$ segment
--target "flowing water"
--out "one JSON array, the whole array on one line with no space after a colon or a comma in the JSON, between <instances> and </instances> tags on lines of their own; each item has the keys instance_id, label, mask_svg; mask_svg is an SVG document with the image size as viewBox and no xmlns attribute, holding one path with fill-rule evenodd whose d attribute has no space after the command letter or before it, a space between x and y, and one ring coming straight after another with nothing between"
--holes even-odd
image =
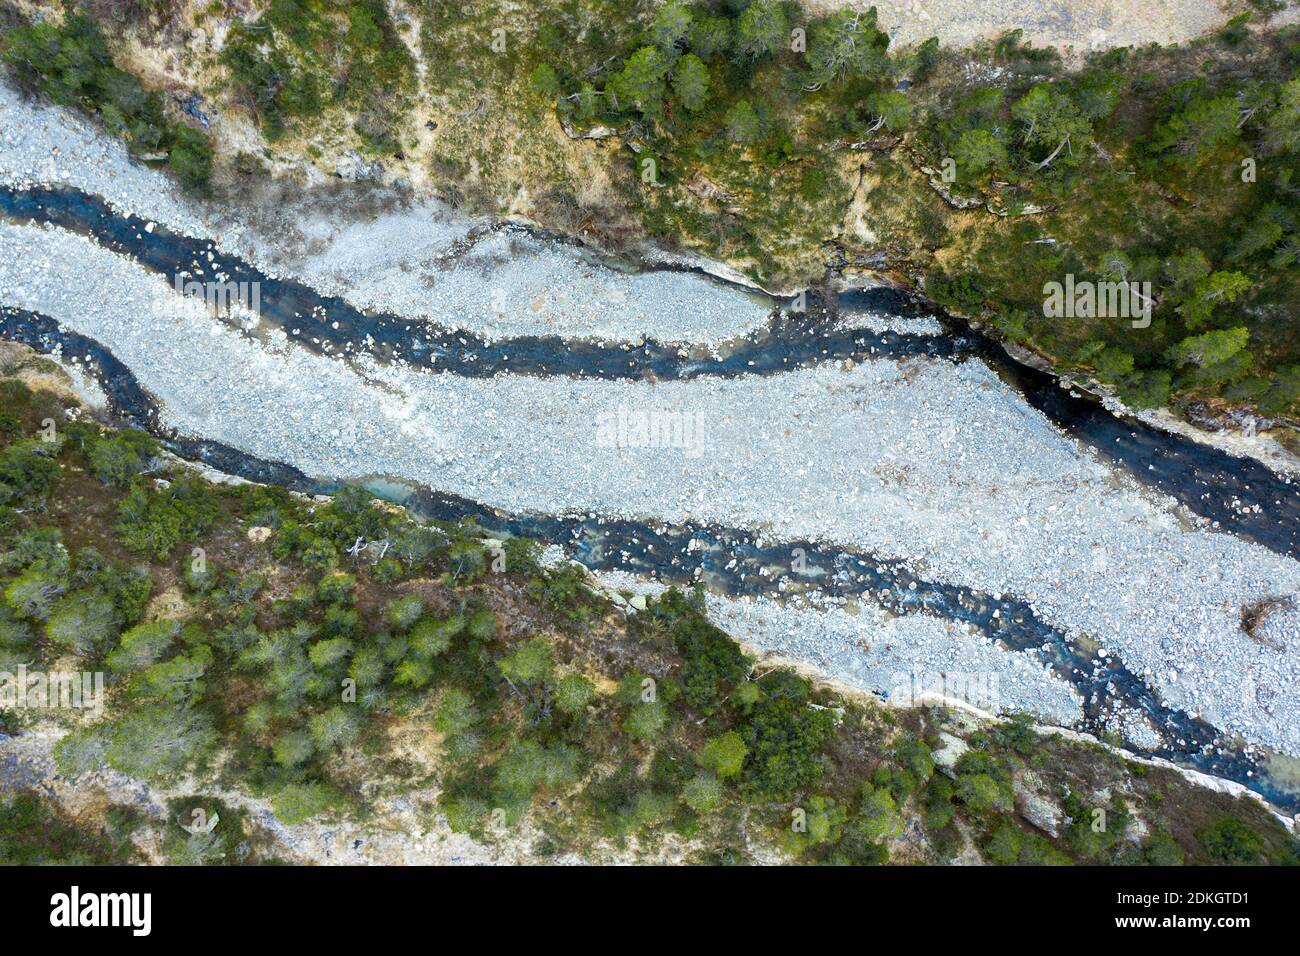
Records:
<instances>
[{"instance_id":1,"label":"flowing water","mask_svg":"<svg viewBox=\"0 0 1300 956\"><path fill-rule=\"evenodd\" d=\"M224 283L258 283L262 321L256 333L228 320L249 335L287 334L300 346L337 356L362 351L375 359L476 378L511 375L666 381L709 376L728 378L769 375L836 362L921 356L959 361L976 355L1014 384L1028 402L1070 435L1086 443L1134 479L1178 500L1187 509L1240 537L1291 557L1300 557L1300 485L1253 459L1240 457L1111 413L1091 397L1071 395L1050 375L1013 363L997 344L929 308L914 297L886 287L827 299L809 294L805 312L793 313L775 298L770 322L750 335L713 346L647 341L634 347L549 336L524 336L489 341L471 332L358 309L338 297L323 295L303 283L270 277L240 258L223 254L210 242L187 237L134 216L117 214L100 198L69 188L21 190L0 186L0 219L51 224L84 235L168 278L219 276ZM908 318L924 316L938 318L947 331L942 335L846 328L835 316L852 308Z\"/></svg>"},{"instance_id":2,"label":"flowing water","mask_svg":"<svg viewBox=\"0 0 1300 956\"><path fill-rule=\"evenodd\" d=\"M1118 705L1143 712L1160 736L1160 747L1127 749L1139 755L1156 756L1249 786L1284 810L1300 811L1300 795L1268 777L1266 755L1248 754L1242 746L1205 721L1162 703L1150 686L1117 659L1080 646L1038 617L1026 601L923 579L898 562L881 560L870 554L811 541L764 543L751 531L700 524L641 521L584 516L505 512L478 502L389 478L377 477L365 484L378 495L404 504L420 517L450 521L471 519L490 534L523 536L561 545L585 565L597 571L626 571L678 586L700 583L724 595L776 595L780 581L812 587L831 597L866 598L892 614L922 613L972 626L1004 648L1033 655L1075 688L1083 702L1084 728L1101 733L1106 715ZM176 454L251 480L278 483L307 493L336 492L339 483L313 478L290 466L263 460L220 443L167 430L155 399L108 348L37 313L0 308L0 335L46 352L57 351L94 375L118 416L161 437ZM804 549L807 571L790 573L789 556L794 548Z\"/></svg>"},{"instance_id":3,"label":"flowing water","mask_svg":"<svg viewBox=\"0 0 1300 956\"><path fill-rule=\"evenodd\" d=\"M229 315L221 317L243 334L262 339L277 335L320 353L338 356L363 353L376 360L473 378L507 375L653 381L764 376L836 362L921 357L959 362L978 356L1015 386L1028 403L1132 478L1165 494L1226 531L1285 555L1300 557L1300 489L1264 466L1111 414L1098 401L1063 390L1052 376L1012 363L997 345L895 289L879 289L827 298L809 294L805 312L773 298L769 322L748 335L710 346L666 342L608 343L534 335L492 340L467 331L364 310L297 281L275 278L205 242L115 211L97 197L68 188L25 190L0 187L0 219L53 225L90 238L168 278L258 284L261 320L252 328ZM391 478L375 477L371 490L406 504L418 515L447 521L471 518L488 532L555 542L592 569L625 571L673 584L702 583L721 594L774 596L806 586L836 598L868 599L890 614L925 614L972 626L1004 648L1034 656L1080 693L1085 727L1099 732L1117 705L1144 713L1162 740L1158 747L1134 752L1164 757L1249 786L1282 808L1300 810L1296 791L1271 782L1262 762L1200 718L1163 704L1150 686L1115 658L1081 647L1036 615L1026 600L923 579L900 563L811 541L766 542L752 531L702 524L501 511L479 502ZM165 426L158 402L111 352L111 346L75 333L39 313L0 307L0 335L80 361L101 385L116 415L163 438L176 453L236 475L318 493L336 490L336 483L195 435L178 434ZM847 327L840 315L867 311L903 319L936 318L944 331L937 335ZM805 550L808 571L789 572L789 556L794 547Z\"/></svg>"}]
</instances>

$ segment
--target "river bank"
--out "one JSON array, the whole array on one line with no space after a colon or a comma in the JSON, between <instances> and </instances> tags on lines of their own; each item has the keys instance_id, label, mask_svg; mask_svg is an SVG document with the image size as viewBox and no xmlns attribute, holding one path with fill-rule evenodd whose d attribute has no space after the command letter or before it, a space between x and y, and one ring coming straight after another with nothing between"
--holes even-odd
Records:
<instances>
[{"instance_id":1,"label":"river bank","mask_svg":"<svg viewBox=\"0 0 1300 956\"><path fill-rule=\"evenodd\" d=\"M143 778L118 770L122 754L110 750L108 768L67 744L88 730L74 714L42 720L6 713L0 749L0 808L39 791L48 827L66 841L77 826L85 853L99 842L153 863L523 863L674 863L707 860L720 851L751 863L824 860L826 842L855 862L1064 863L1073 858L1095 862L1224 861L1212 835L1223 826L1247 826L1270 860L1287 859L1287 833L1257 802L1236 798L1236 788L1177 773L1158 762L1134 763L1112 748L1048 728L1030 734L1026 724L974 713L969 705L928 696L910 703L895 699L889 715L855 688L822 681L807 663L761 659L747 679L760 688L781 686L777 676L792 667L814 679L812 712L830 715L846 741L825 756L825 779L797 805L810 815L851 818L879 848L871 853L836 828L810 842L786 836L784 807L726 806L721 833L705 811L666 828L662 771L654 774L654 814L640 810L620 840L591 827L611 813L600 760L579 789L563 783L517 824L488 823L481 834L451 796L464 782L455 776L456 748L443 733L443 709L431 714L407 700L373 715L382 739L344 748L325 762L326 775L349 792L346 800L304 815L300 807L246 779L249 736L265 743L266 732L253 724L190 773ZM492 577L473 586L418 578L396 588L431 598L431 587L489 602L509 643L555 641L568 671L576 667L597 676L595 708L619 705L606 699L628 654L644 653L664 614L642 580L601 575L602 620L590 619L577 633L550 629L547 616L528 609L513 577ZM271 589L257 600L267 614L296 571L292 563L268 562L266 529L229 516L200 540L225 567L258 567ZM150 619L188 621L187 644L227 616L214 593L209 600L186 585L166 588L150 606ZM79 522L81 534L105 532L67 508L67 496L85 496L76 457L60 463L76 487L59 486L49 503L53 513ZM951 804L951 779L964 788L977 777L997 790L992 805L962 788L958 821L935 814L936 803ZM139 706L137 686L113 681L106 732ZM203 809L216 834L182 831L194 808ZM1104 808L1110 822L1098 839L1084 817L1088 807ZM166 559L148 561L148 574L161 587L173 574ZM240 484L228 502L265 500L265 492ZM231 700L224 689L193 705L202 713ZM39 847L41 833L5 834L20 847ZM5 371L47 365L5 355ZM351 568L367 589L376 586L365 563ZM862 792L880 804L868 813L853 807ZM611 721L590 724L583 747L600 748L590 731ZM250 720L244 702L232 704L239 720ZM690 719L673 730L688 735L698 722ZM228 678L219 667L207 679L222 685ZM960 759L977 748L985 763ZM328 499L315 499L309 506L333 510ZM662 663L649 665L671 687ZM11 854L15 846L0 840L0 852ZM327 574L323 583L353 575ZM226 640L213 630L214 647Z\"/></svg>"},{"instance_id":2,"label":"river bank","mask_svg":"<svg viewBox=\"0 0 1300 956\"><path fill-rule=\"evenodd\" d=\"M617 381L514 375L474 378L378 360L362 337L335 347L262 322L222 322L177 296L172 283L118 253L61 229L15 224L2 227L10 270L0 277L7 303L40 312L110 347L160 401L161 425L327 479L386 474L506 510L654 523L694 522L757 533L770 547L805 539L899 563L916 579L1017 599L1075 644L1097 643L1156 691L1154 698L1255 744L1294 752L1294 620L1278 617L1277 647L1258 643L1241 629L1241 608L1300 589L1294 562L1219 532L1060 432L983 363L856 354L854 360L753 377ZM439 323L507 335L550 327L545 308L533 311L537 289L591 278L643 305L627 310L567 292L566 322L580 309L630 354L649 329L706 348L755 325L770 309L747 293L677 271L638 279L589 262L529 286L530 265L511 275L518 288L477 278L513 253L527 263L532 236L501 247L471 270L444 274L437 256L468 234L460 225L438 233L395 271L378 250L404 245L402 231L423 223L398 214L372 226L330 225L276 259L271 239L239 223L239 209L195 211L159 176L134 164L78 121L50 109L2 137L6 183L72 183L142 217L140 235L158 222L214 242L210 256L233 249L288 276L289 265L307 262L300 280L347 276L335 289L417 312L422 283L445 280L453 306L433 313ZM838 623L833 612L805 619L804 650L879 691L898 662L956 661L961 639L917 616L905 627L873 614ZM993 642L980 669L1006 676L1008 706L1067 723L1075 713L1061 675L1027 678L1024 652ZM600 415L657 408L701 423L699 447L654 447L599 439ZM1100 714L1137 747L1152 741L1143 717L1123 712ZM893 327L915 321L866 309L857 319ZM341 234L355 252L344 270L334 254ZM89 150L53 153L62 134ZM938 338L921 319L908 334ZM496 287L506 292L499 318L492 301ZM763 586L776 597L786 572ZM714 304L701 314L692 307L696 295ZM719 313L738 324L714 329ZM11 116L32 108L10 100Z\"/></svg>"}]
</instances>

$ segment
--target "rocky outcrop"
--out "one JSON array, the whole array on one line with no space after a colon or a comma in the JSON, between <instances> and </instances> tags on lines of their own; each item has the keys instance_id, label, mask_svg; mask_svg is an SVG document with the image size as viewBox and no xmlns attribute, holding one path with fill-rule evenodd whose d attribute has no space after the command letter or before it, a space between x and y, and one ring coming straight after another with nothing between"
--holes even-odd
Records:
<instances>
[{"instance_id":1,"label":"rocky outcrop","mask_svg":"<svg viewBox=\"0 0 1300 956\"><path fill-rule=\"evenodd\" d=\"M377 161L368 163L357 151L348 151L335 167L335 175L344 180L350 182L376 181L382 178L384 170L383 164Z\"/></svg>"},{"instance_id":2,"label":"rocky outcrop","mask_svg":"<svg viewBox=\"0 0 1300 956\"><path fill-rule=\"evenodd\" d=\"M1013 786L1016 809L1020 816L1033 827L1052 837L1057 837L1064 817L1063 810L1046 794L1046 788L1036 774L1031 771L1022 771L1013 777Z\"/></svg>"},{"instance_id":3,"label":"rocky outcrop","mask_svg":"<svg viewBox=\"0 0 1300 956\"><path fill-rule=\"evenodd\" d=\"M946 732L939 732L940 746L931 755L938 770L948 776L955 779L955 767L958 761L969 749L969 745L963 740Z\"/></svg>"}]
</instances>

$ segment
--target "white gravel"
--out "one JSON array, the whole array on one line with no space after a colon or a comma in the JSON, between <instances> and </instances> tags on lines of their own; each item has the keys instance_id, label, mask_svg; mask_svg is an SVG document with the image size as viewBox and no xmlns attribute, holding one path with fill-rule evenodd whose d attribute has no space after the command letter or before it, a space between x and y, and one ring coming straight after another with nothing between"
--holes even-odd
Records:
<instances>
[{"instance_id":1,"label":"white gravel","mask_svg":"<svg viewBox=\"0 0 1300 956\"><path fill-rule=\"evenodd\" d=\"M839 315L839 324L846 328L867 330L875 332L893 332L927 336L938 336L943 334L943 328L937 320L931 317L919 317L913 318L888 314L860 308L840 308Z\"/></svg>"},{"instance_id":2,"label":"white gravel","mask_svg":"<svg viewBox=\"0 0 1300 956\"><path fill-rule=\"evenodd\" d=\"M0 227L0 301L42 311L109 346L165 404L170 423L318 475L392 474L502 507L714 522L762 530L771 541L813 537L906 560L926 578L1027 598L1041 617L1073 634L1092 637L1151 680L1166 701L1263 745L1300 754L1300 628L1294 619L1279 620L1278 648L1254 642L1239 629L1240 607L1263 597L1300 593L1300 564L1224 534L1191 528L1181 510L1122 479L1034 411L980 362L879 361L845 369L835 366L764 378L653 383L507 377L474 380L321 357L289 344L272 353L192 310L166 322L140 317L166 288L163 280L85 240L51 229ZM620 412L627 418L643 412L699 416L703 450L597 441L599 421ZM1013 704L1043 715L1059 713L1061 688L1025 680ZM899 661L963 659L941 657L932 640L914 655L905 648L915 621L892 625L900 636ZM842 642L832 617L802 637L808 648ZM825 650L826 667L852 666Z\"/></svg>"},{"instance_id":3,"label":"white gravel","mask_svg":"<svg viewBox=\"0 0 1300 956\"><path fill-rule=\"evenodd\" d=\"M1154 42L1165 45L1186 42L1223 25L1229 17L1243 11L1243 5L1223 3L1219 0L998 0L976 3L965 0L800 0L811 14L824 14L847 6L864 12L872 6L879 10L879 24L899 46L915 45L936 34L945 46L965 48L982 39L992 39L1010 29L1022 29L1026 40L1037 46L1072 47L1080 55L1092 50L1129 46L1140 48ZM1278 23L1295 20L1294 7L1274 21Z\"/></svg>"},{"instance_id":4,"label":"white gravel","mask_svg":"<svg viewBox=\"0 0 1300 956\"><path fill-rule=\"evenodd\" d=\"M809 663L830 678L884 695L892 702L907 706L929 695L962 699L980 709L996 713L1022 710L1028 701L1039 718L1068 727L1082 717L1081 706L1074 689L1028 655L1008 651L967 626L922 614L892 616L868 605L850 609L777 602L767 598L739 600L711 594L707 601L710 614L719 626L760 650Z\"/></svg>"},{"instance_id":5,"label":"white gravel","mask_svg":"<svg viewBox=\"0 0 1300 956\"><path fill-rule=\"evenodd\" d=\"M309 205L282 210L278 217L259 216L260 227L249 226L229 208L189 204L168 178L133 161L122 144L98 134L90 122L58 109L25 102L0 80L0 184L22 187L38 184L62 184L102 196L115 210L149 219L189 236L212 241L223 252L245 258L268 275L301 277L322 292L340 296L359 308L371 308L495 338L555 334L606 341L712 343L740 336L763 326L774 305L764 296L683 270L626 274L568 244L512 228L493 230L483 221L458 218L434 200L356 221L335 222L313 217ZM339 201L335 209L347 212L347 202Z\"/></svg>"},{"instance_id":6,"label":"white gravel","mask_svg":"<svg viewBox=\"0 0 1300 956\"><path fill-rule=\"evenodd\" d=\"M808 663L827 678L878 694L894 705L911 706L926 692L963 700L976 708L996 713L1023 710L1025 701L1033 701L1039 719L1068 727L1083 716L1076 690L1026 655L1004 649L969 626L922 614L894 616L876 607L821 599L819 595L783 602L767 598L735 598L710 592L705 598L711 620L758 652ZM606 590L657 597L668 587L625 572L599 572L595 576ZM1142 743L1149 744L1150 728Z\"/></svg>"},{"instance_id":7,"label":"white gravel","mask_svg":"<svg viewBox=\"0 0 1300 956\"><path fill-rule=\"evenodd\" d=\"M682 272L620 273L576 247L514 228L480 231L449 243L437 207L421 206L356 224L303 223L304 234L310 237L299 255L274 254L259 240L255 257L277 273L301 276L317 288L340 295L356 305L414 318L429 318L444 326L472 331L491 339L525 335L552 335L608 341L714 342L743 335L763 325L774 307L765 297Z\"/></svg>"},{"instance_id":8,"label":"white gravel","mask_svg":"<svg viewBox=\"0 0 1300 956\"><path fill-rule=\"evenodd\" d=\"M90 122L54 107L24 100L0 78L0 184L22 188L34 184L65 185L99 195L118 211L152 218L194 236L208 236L207 227L170 179L133 161L122 142L104 136Z\"/></svg>"}]
</instances>

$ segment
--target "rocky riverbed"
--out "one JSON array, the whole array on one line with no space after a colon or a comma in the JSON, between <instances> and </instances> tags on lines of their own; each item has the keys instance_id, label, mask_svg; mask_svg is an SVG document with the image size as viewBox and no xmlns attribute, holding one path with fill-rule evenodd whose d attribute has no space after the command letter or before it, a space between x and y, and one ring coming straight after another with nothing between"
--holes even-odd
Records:
<instances>
[{"instance_id":1,"label":"rocky riverbed","mask_svg":"<svg viewBox=\"0 0 1300 956\"><path fill-rule=\"evenodd\" d=\"M1270 619L1267 642L1243 629L1243 608L1300 594L1300 563L1218 529L1062 432L978 358L875 357L770 374L671 381L582 379L569 375L462 376L374 358L360 340L338 355L280 329L261 336L256 312L217 317L140 263L61 227L0 222L0 304L40 313L110 349L158 401L163 426L330 480L387 475L508 511L742 528L770 548L806 540L869 554L927 580L1019 601L1073 645L1125 665L1162 703L1259 747L1300 756L1300 613L1284 609ZM103 197L115 207L242 255L269 272L423 321L499 339L539 333L637 346L648 336L685 345L724 342L765 322L772 302L690 271L623 273L562 243L476 223L460 223L422 207L384 211L362 222L299 222L280 246L236 209L200 209L78 120L0 96L0 183L22 187L61 182ZM715 595L715 614L740 639L809 663L846 682L883 694L897 691L901 675L960 674L997 690L993 710L1026 710L1053 724L1080 718L1080 703L1069 676L1047 670L1040 659L934 614L893 615L873 593L820 595L816 586L790 588L803 558L790 546L787 566L765 572L758 595ZM1110 727L1139 749L1160 737L1141 710L1109 713ZM866 314L848 321L896 327L912 320ZM934 324L915 320L907 331L938 336Z\"/></svg>"}]
</instances>

